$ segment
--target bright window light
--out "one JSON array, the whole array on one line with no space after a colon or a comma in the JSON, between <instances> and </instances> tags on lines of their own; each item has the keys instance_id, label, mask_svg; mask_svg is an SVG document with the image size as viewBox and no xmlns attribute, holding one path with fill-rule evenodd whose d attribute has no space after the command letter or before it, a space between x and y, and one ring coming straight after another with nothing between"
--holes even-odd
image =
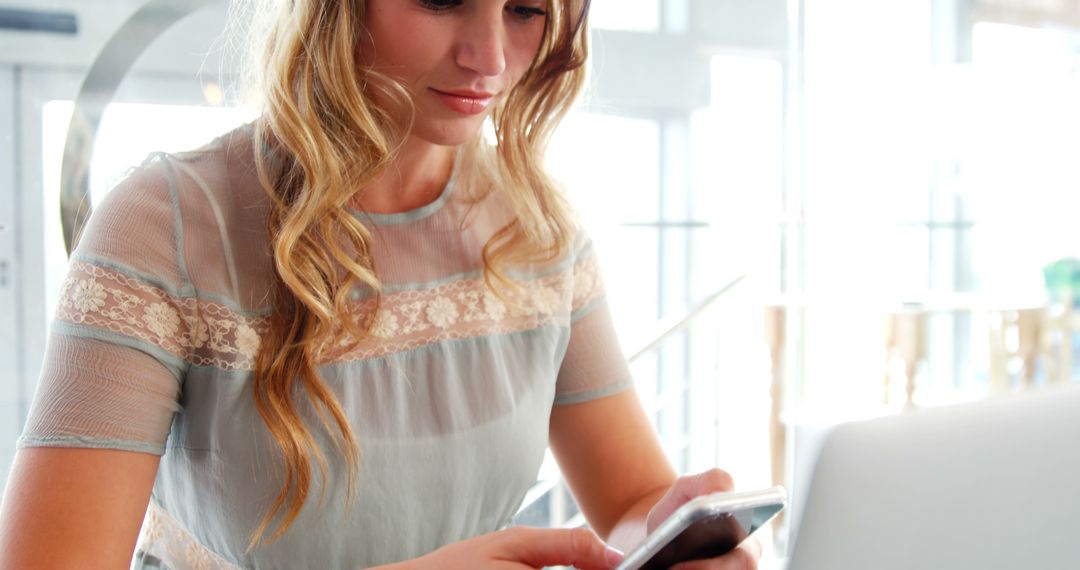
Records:
<instances>
[{"instance_id":1,"label":"bright window light","mask_svg":"<svg viewBox=\"0 0 1080 570\"><path fill-rule=\"evenodd\" d=\"M646 31L657 31L660 27L660 0L593 0L590 5L589 22L593 28L621 30Z\"/></svg>"}]
</instances>

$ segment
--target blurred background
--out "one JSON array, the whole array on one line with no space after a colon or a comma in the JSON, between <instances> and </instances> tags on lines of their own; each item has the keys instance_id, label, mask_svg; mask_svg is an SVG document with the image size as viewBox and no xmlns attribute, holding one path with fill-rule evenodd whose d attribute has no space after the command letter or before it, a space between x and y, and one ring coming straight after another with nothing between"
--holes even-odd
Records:
<instances>
[{"instance_id":1,"label":"blurred background","mask_svg":"<svg viewBox=\"0 0 1080 570\"><path fill-rule=\"evenodd\" d=\"M822 433L841 422L975 400L1040 384L1073 382L1079 365L1075 330L1080 271L1080 1L1060 0L593 0L591 86L549 149L549 163L582 214L601 256L610 303L639 388L674 463L683 472L721 466L743 490L784 483L794 495L792 510L763 539L770 557L783 558ZM84 164L91 204L97 204L121 175L152 152L191 149L256 116L234 89L237 70L225 31L227 0L0 0L0 486L4 481L37 381L51 317L66 265L60 206L62 161L75 100L102 112ZM517 519L527 525L575 525L583 522L549 460Z\"/></svg>"}]
</instances>

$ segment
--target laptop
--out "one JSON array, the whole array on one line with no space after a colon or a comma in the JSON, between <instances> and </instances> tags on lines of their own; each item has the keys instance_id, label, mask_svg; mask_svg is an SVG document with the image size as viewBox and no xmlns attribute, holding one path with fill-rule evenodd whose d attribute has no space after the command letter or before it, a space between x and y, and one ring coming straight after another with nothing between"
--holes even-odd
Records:
<instances>
[{"instance_id":1,"label":"laptop","mask_svg":"<svg viewBox=\"0 0 1080 570\"><path fill-rule=\"evenodd\" d=\"M824 443L810 485L787 570L951 570L1080 569L1080 386L1041 389L958 406L919 410L896 416L843 425L832 431Z\"/></svg>"}]
</instances>

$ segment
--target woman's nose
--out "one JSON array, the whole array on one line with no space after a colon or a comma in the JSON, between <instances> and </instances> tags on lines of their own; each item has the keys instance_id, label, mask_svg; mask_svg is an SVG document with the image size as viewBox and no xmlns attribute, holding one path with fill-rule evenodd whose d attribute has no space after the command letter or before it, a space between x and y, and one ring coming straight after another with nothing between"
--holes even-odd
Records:
<instances>
[{"instance_id":1,"label":"woman's nose","mask_svg":"<svg viewBox=\"0 0 1080 570\"><path fill-rule=\"evenodd\" d=\"M456 59L458 65L484 76L497 76L504 72L506 68L505 45L506 41L504 24L501 9L497 14L487 13L477 13L462 30L462 36L459 41Z\"/></svg>"}]
</instances>

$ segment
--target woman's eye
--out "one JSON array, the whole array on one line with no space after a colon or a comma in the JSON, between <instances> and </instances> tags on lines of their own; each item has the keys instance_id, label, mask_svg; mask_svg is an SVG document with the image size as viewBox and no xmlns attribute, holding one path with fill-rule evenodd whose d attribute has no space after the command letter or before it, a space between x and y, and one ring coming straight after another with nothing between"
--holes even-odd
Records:
<instances>
[{"instance_id":1,"label":"woman's eye","mask_svg":"<svg viewBox=\"0 0 1080 570\"><path fill-rule=\"evenodd\" d=\"M444 11L455 7L461 5L462 0L419 0L422 6L432 11Z\"/></svg>"},{"instance_id":2,"label":"woman's eye","mask_svg":"<svg viewBox=\"0 0 1080 570\"><path fill-rule=\"evenodd\" d=\"M506 7L511 13L511 14L520 20L527 21L537 17L543 17L547 15L547 11L539 7L527 5L515 5Z\"/></svg>"}]
</instances>

